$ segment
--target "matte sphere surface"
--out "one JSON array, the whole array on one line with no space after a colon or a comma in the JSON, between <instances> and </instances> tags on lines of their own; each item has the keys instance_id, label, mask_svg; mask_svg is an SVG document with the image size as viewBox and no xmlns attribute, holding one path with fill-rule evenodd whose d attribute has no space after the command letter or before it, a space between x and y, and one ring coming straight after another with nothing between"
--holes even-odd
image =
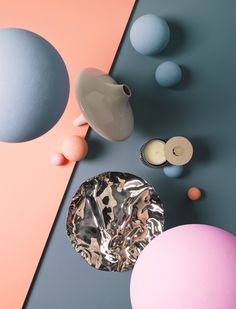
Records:
<instances>
[{"instance_id":1,"label":"matte sphere surface","mask_svg":"<svg viewBox=\"0 0 236 309\"><path fill-rule=\"evenodd\" d=\"M190 200L191 200L195 201L200 199L202 194L201 195L201 190L199 188L195 187L190 187L187 193L187 194Z\"/></svg>"},{"instance_id":2,"label":"matte sphere surface","mask_svg":"<svg viewBox=\"0 0 236 309\"><path fill-rule=\"evenodd\" d=\"M134 22L131 28L130 35L130 40L132 45L136 51L144 55L152 55L160 53L164 49L168 43L170 38L170 32L169 27L166 21L162 18L152 14L148 14L140 17Z\"/></svg>"},{"instance_id":3,"label":"matte sphere surface","mask_svg":"<svg viewBox=\"0 0 236 309\"><path fill-rule=\"evenodd\" d=\"M88 146L87 143L84 138L74 135L67 138L63 141L62 147L62 151L64 155L68 160L73 161L79 161L83 159L87 154L88 150Z\"/></svg>"},{"instance_id":4,"label":"matte sphere surface","mask_svg":"<svg viewBox=\"0 0 236 309\"><path fill-rule=\"evenodd\" d=\"M184 225L168 230L155 238L151 242L142 252L136 263L132 274L131 283L131 300L133 309L159 308L164 309L200 309L219 309L223 308L232 309L236 309L236 237L233 235L221 229L205 225L196 224L194 225Z\"/></svg>"},{"instance_id":5,"label":"matte sphere surface","mask_svg":"<svg viewBox=\"0 0 236 309\"><path fill-rule=\"evenodd\" d=\"M56 153L52 155L51 158L51 162L53 165L60 166L65 164L67 160L64 156L64 155L60 153Z\"/></svg>"},{"instance_id":6,"label":"matte sphere surface","mask_svg":"<svg viewBox=\"0 0 236 309\"><path fill-rule=\"evenodd\" d=\"M180 177L183 173L184 168L185 167L181 166L168 165L163 168L164 174L168 177L172 178L176 178Z\"/></svg>"},{"instance_id":7,"label":"matte sphere surface","mask_svg":"<svg viewBox=\"0 0 236 309\"><path fill-rule=\"evenodd\" d=\"M180 83L180 82L182 78L182 71L179 65L171 61L167 61L165 62L164 62L157 67L155 74L156 82L157 80L158 84L164 87L173 87Z\"/></svg>"},{"instance_id":8,"label":"matte sphere surface","mask_svg":"<svg viewBox=\"0 0 236 309\"><path fill-rule=\"evenodd\" d=\"M66 67L61 57L55 48L47 41L35 33L21 29L5 28L0 30L0 102L0 141L11 142L22 142L34 139L45 133L53 127L59 119L63 113L67 103L69 92L69 80Z\"/></svg>"}]
</instances>

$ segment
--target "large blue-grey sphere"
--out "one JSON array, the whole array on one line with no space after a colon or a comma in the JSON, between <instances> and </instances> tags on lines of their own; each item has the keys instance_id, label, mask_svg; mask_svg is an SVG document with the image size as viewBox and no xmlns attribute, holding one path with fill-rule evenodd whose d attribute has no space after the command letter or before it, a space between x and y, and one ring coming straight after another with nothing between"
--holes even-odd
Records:
<instances>
[{"instance_id":1,"label":"large blue-grey sphere","mask_svg":"<svg viewBox=\"0 0 236 309\"><path fill-rule=\"evenodd\" d=\"M159 65L156 70L155 75L156 80L159 84L160 85L164 87L171 87L175 86L181 81L182 77L182 71L179 65L171 61L166 61Z\"/></svg>"},{"instance_id":2,"label":"large blue-grey sphere","mask_svg":"<svg viewBox=\"0 0 236 309\"><path fill-rule=\"evenodd\" d=\"M57 51L50 43L40 36L32 32L22 29L4 28L0 30L0 141L9 142L22 142L34 139L45 133L55 125L62 115L65 109L68 100L69 92L69 79L66 67L61 57Z\"/></svg>"},{"instance_id":3,"label":"large blue-grey sphere","mask_svg":"<svg viewBox=\"0 0 236 309\"><path fill-rule=\"evenodd\" d=\"M170 32L169 27L166 21L162 18L152 14L148 14L140 17L134 22L131 28L130 35L130 39L131 43L135 50L144 55L152 55L160 53L164 49L168 43L170 38Z\"/></svg>"}]
</instances>

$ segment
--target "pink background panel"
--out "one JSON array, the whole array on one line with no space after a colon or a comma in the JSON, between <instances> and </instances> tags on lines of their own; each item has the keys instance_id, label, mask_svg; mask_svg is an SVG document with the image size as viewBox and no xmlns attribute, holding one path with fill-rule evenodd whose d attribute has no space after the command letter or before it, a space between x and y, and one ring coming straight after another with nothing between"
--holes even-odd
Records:
<instances>
[{"instance_id":1,"label":"pink background panel","mask_svg":"<svg viewBox=\"0 0 236 309\"><path fill-rule=\"evenodd\" d=\"M79 113L79 109L76 103L74 92L74 84L76 76L80 69L88 66L97 67L103 70L108 71L112 63L135 0L107 0L93 1L63 0L59 1L51 0L34 1L28 0L2 1L0 3L0 27L20 27L36 32L52 43L62 56L67 66L70 75L71 89L68 106L62 118L54 128L39 138L29 142L18 144L0 143L0 236L1 248L0 271L0 308L9 309L15 309L21 307L29 287L51 227L69 180L74 164L70 163L63 167L56 167L50 164L51 154L59 151L64 137L73 134L85 136L87 130L86 126L81 129L73 127L72 122Z\"/></svg>"}]
</instances>

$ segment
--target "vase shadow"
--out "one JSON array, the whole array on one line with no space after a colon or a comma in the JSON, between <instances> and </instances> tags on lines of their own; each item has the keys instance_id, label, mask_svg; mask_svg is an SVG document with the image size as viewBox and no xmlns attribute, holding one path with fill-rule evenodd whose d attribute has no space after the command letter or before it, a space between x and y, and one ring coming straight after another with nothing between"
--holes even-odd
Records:
<instances>
[{"instance_id":1,"label":"vase shadow","mask_svg":"<svg viewBox=\"0 0 236 309\"><path fill-rule=\"evenodd\" d=\"M104 155L105 155L106 150L105 147L106 144L101 140L102 138L98 135L92 134L92 130L90 127L89 130L87 134L87 139L89 147L88 148L88 153L85 159L86 160L93 160L101 157Z\"/></svg>"}]
</instances>

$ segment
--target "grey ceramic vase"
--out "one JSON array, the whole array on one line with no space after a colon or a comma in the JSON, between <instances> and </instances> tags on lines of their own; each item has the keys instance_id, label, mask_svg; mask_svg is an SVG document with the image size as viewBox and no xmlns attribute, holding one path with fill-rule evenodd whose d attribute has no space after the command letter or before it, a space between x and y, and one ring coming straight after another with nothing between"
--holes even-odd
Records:
<instances>
[{"instance_id":1,"label":"grey ceramic vase","mask_svg":"<svg viewBox=\"0 0 236 309\"><path fill-rule=\"evenodd\" d=\"M111 141L122 141L127 139L132 133L134 125L133 113L129 101L131 94L131 92L128 86L123 84L117 84L113 78L100 70L93 68L87 68L79 73L76 83L76 97L78 101L82 115L73 123L76 125L81 125L85 123L85 119L90 126L101 136Z\"/></svg>"}]
</instances>

